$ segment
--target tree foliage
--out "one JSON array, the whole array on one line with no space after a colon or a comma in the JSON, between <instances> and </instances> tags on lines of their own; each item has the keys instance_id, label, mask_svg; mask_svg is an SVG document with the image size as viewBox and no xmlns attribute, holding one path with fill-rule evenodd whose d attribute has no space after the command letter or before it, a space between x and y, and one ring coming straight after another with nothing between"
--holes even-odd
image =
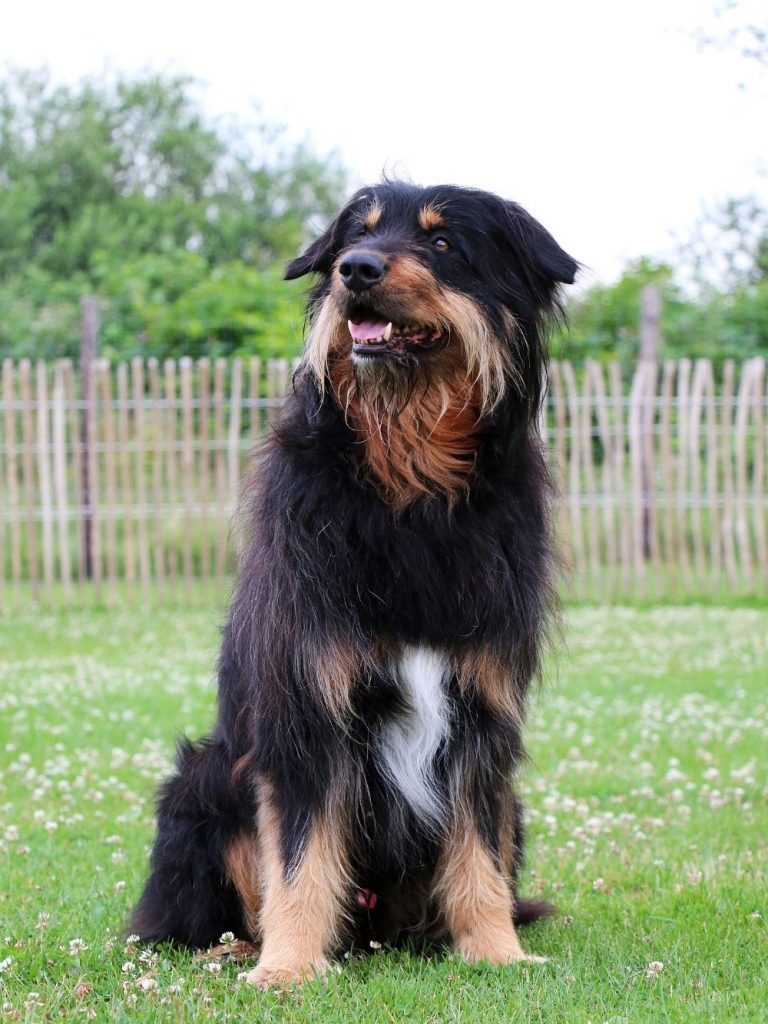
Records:
<instances>
[{"instance_id":1,"label":"tree foliage","mask_svg":"<svg viewBox=\"0 0 768 1024\"><path fill-rule=\"evenodd\" d=\"M267 356L296 354L302 333L301 285L280 282L281 266L333 215L345 192L345 176L336 158L320 159L304 146L287 145L279 128L211 121L201 108L196 83L186 78L155 75L84 82L74 86L53 85L44 72L17 72L0 84L0 354L49 358L78 354L80 297L95 293L102 305L102 354L109 356L213 356L252 352ZM768 351L768 211L757 199L734 198L702 216L673 265L643 258L631 262L616 283L596 285L569 302L570 330L555 341L555 355L619 359L631 366L637 358L642 289L651 282L660 289L662 300L662 357L699 356L740 358Z\"/></svg>"},{"instance_id":2,"label":"tree foliage","mask_svg":"<svg viewBox=\"0 0 768 1024\"><path fill-rule=\"evenodd\" d=\"M106 354L260 351L268 355L295 351L300 337L300 303L296 287L276 284L278 268L337 207L344 192L344 174L335 158L321 160L304 146L285 145L280 131L266 125L216 124L205 117L191 79L150 75L112 82L87 81L75 86L52 85L44 72L19 72L0 84L0 301L5 313L0 328L0 349L12 355L52 356L77 353L79 297L92 292L102 299Z\"/></svg>"},{"instance_id":3,"label":"tree foliage","mask_svg":"<svg viewBox=\"0 0 768 1024\"><path fill-rule=\"evenodd\" d=\"M556 343L559 353L571 357L618 358L629 367L638 356L642 290L650 283L658 287L661 298L661 358L706 357L720 363L727 358L740 360L757 355L768 355L768 211L753 197L733 199L704 214L679 252L676 266L643 258L629 263L617 283L594 286L568 303L569 327Z\"/></svg>"}]
</instances>

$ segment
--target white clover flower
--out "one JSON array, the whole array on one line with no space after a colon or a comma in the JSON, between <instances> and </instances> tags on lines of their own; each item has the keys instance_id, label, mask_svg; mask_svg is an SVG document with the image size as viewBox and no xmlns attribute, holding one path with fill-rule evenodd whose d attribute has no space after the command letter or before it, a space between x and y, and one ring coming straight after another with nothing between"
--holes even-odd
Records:
<instances>
[{"instance_id":1,"label":"white clover flower","mask_svg":"<svg viewBox=\"0 0 768 1024\"><path fill-rule=\"evenodd\" d=\"M230 931L226 931L221 935L219 939L219 943L223 945L232 945L235 941L235 937L234 933Z\"/></svg>"},{"instance_id":2,"label":"white clover flower","mask_svg":"<svg viewBox=\"0 0 768 1024\"><path fill-rule=\"evenodd\" d=\"M664 967L663 962L657 961L649 962L646 973L646 977L651 980L657 978L663 969Z\"/></svg>"},{"instance_id":3,"label":"white clover flower","mask_svg":"<svg viewBox=\"0 0 768 1024\"><path fill-rule=\"evenodd\" d=\"M131 961L127 961L122 964L121 969L122 973L129 973L133 972L136 968L135 963Z\"/></svg>"},{"instance_id":4,"label":"white clover flower","mask_svg":"<svg viewBox=\"0 0 768 1024\"><path fill-rule=\"evenodd\" d=\"M11 966L13 962L13 956L8 956L1 961L0 962L0 973L6 972Z\"/></svg>"},{"instance_id":5,"label":"white clover flower","mask_svg":"<svg viewBox=\"0 0 768 1024\"><path fill-rule=\"evenodd\" d=\"M69 955L75 957L86 951L89 948L82 938L76 938L69 941Z\"/></svg>"},{"instance_id":6,"label":"white clover flower","mask_svg":"<svg viewBox=\"0 0 768 1024\"><path fill-rule=\"evenodd\" d=\"M222 969L221 964L217 962L211 962L206 964L204 969L211 973L216 974L220 973Z\"/></svg>"}]
</instances>

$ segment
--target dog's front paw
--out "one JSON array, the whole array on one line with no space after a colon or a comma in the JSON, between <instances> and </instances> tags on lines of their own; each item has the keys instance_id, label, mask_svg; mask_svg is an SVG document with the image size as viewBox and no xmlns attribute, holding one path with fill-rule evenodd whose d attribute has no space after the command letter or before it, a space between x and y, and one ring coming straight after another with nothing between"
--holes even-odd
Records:
<instances>
[{"instance_id":1,"label":"dog's front paw","mask_svg":"<svg viewBox=\"0 0 768 1024\"><path fill-rule=\"evenodd\" d=\"M456 940L456 947L466 962L471 964L483 962L496 966L519 962L528 962L543 963L548 961L546 957L528 954L522 949L515 934L508 936L488 936L468 935Z\"/></svg>"},{"instance_id":2,"label":"dog's front paw","mask_svg":"<svg viewBox=\"0 0 768 1024\"><path fill-rule=\"evenodd\" d=\"M315 978L322 978L328 970L329 966L327 961L323 960L318 962L293 964L282 964L260 963L246 975L245 981L250 984L262 990L286 988L292 986L299 985L308 980Z\"/></svg>"}]
</instances>

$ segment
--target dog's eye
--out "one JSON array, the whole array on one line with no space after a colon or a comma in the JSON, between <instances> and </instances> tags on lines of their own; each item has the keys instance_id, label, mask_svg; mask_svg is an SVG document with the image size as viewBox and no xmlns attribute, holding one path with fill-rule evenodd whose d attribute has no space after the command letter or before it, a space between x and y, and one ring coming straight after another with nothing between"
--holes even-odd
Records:
<instances>
[{"instance_id":1,"label":"dog's eye","mask_svg":"<svg viewBox=\"0 0 768 1024\"><path fill-rule=\"evenodd\" d=\"M433 247L441 251L447 251L451 249L451 245L447 239L441 236L433 239L432 243Z\"/></svg>"}]
</instances>

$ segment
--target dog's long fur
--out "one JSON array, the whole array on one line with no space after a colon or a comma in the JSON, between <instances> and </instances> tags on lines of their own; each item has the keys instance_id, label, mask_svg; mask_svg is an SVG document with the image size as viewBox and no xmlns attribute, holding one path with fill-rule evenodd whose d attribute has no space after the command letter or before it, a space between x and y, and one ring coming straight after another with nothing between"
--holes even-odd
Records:
<instances>
[{"instance_id":1,"label":"dog's long fur","mask_svg":"<svg viewBox=\"0 0 768 1024\"><path fill-rule=\"evenodd\" d=\"M549 480L536 430L546 366L543 330L558 308L558 283L573 281L577 265L524 209L483 192L447 186L427 188L388 181L357 193L318 241L288 267L287 278L319 274L310 299L307 350L280 423L260 454L248 500L248 538L219 662L219 716L211 738L179 748L178 773L162 788L151 874L130 926L145 941L171 939L195 948L209 945L228 929L261 945L261 957L249 980L262 986L289 982L318 971L343 943L446 937L468 959L501 963L524 958L514 926L542 915L547 906L516 898L523 843L522 809L511 779L523 756L521 733L527 695L553 604L553 560L548 523ZM394 323L389 341L352 336L373 332L378 321Z\"/></svg>"}]
</instances>

